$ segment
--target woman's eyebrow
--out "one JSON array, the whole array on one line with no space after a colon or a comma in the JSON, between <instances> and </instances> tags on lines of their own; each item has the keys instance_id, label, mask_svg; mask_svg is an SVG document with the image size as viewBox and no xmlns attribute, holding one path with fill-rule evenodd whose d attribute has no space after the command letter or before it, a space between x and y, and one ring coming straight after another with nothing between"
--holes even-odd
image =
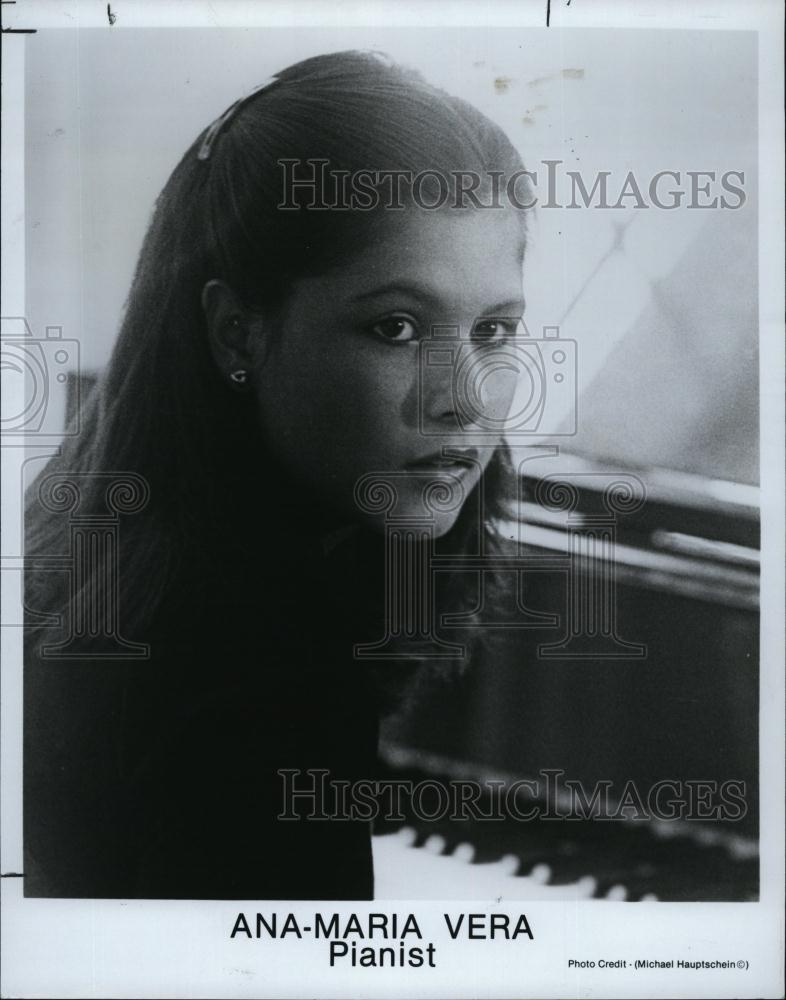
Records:
<instances>
[{"instance_id":1,"label":"woman's eyebrow","mask_svg":"<svg viewBox=\"0 0 786 1000\"><path fill-rule=\"evenodd\" d=\"M408 295L431 301L439 301L439 295L429 288L416 282L407 282L395 281L377 287L353 297L353 301L357 302L391 293Z\"/></svg>"},{"instance_id":2,"label":"woman's eyebrow","mask_svg":"<svg viewBox=\"0 0 786 1000\"><path fill-rule=\"evenodd\" d=\"M391 282L355 296L353 302L361 301L387 294L404 294L435 303L441 303L441 297L436 291L416 282ZM481 310L482 314L500 313L506 315L513 315L522 314L525 310L525 300L521 297L515 297L500 303L486 307Z\"/></svg>"},{"instance_id":3,"label":"woman's eyebrow","mask_svg":"<svg viewBox=\"0 0 786 1000\"><path fill-rule=\"evenodd\" d=\"M524 314L526 306L524 298L516 298L488 307L483 310L483 314L490 314L497 313L504 316L514 316Z\"/></svg>"}]
</instances>

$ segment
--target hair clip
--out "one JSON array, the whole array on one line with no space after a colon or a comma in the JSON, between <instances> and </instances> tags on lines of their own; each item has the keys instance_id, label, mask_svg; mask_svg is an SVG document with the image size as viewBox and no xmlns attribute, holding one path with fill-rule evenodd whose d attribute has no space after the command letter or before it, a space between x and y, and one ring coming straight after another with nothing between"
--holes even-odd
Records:
<instances>
[{"instance_id":1,"label":"hair clip","mask_svg":"<svg viewBox=\"0 0 786 1000\"><path fill-rule=\"evenodd\" d=\"M201 144L197 154L197 160L207 160L210 156L214 143L222 130L241 108L262 91L279 81L276 76L272 76L256 87L249 93L236 101L218 118L210 125Z\"/></svg>"}]
</instances>

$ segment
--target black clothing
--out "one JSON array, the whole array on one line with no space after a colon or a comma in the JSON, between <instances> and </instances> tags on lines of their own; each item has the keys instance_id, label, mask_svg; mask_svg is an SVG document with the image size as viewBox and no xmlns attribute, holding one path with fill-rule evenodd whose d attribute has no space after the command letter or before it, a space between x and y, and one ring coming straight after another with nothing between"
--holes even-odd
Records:
<instances>
[{"instance_id":1,"label":"black clothing","mask_svg":"<svg viewBox=\"0 0 786 1000\"><path fill-rule=\"evenodd\" d=\"M261 530L258 542L219 548L215 571L207 586L171 593L141 639L151 644L150 660L68 660L29 658L25 667L25 892L26 896L269 899L373 899L370 822L361 820L282 820L284 781L278 769L328 769L330 779L373 779L376 773L377 709L366 663L353 659L352 644L361 638L355 626L352 538L326 558L311 539L302 542L274 529ZM298 790L312 785L308 774L295 777ZM296 808L310 812L309 800L299 799Z\"/></svg>"}]
</instances>

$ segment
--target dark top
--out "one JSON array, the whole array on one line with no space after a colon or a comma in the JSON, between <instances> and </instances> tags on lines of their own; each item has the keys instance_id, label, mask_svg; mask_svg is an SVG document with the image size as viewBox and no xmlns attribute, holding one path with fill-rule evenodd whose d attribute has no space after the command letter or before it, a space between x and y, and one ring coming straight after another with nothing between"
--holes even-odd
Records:
<instances>
[{"instance_id":1,"label":"dark top","mask_svg":"<svg viewBox=\"0 0 786 1000\"><path fill-rule=\"evenodd\" d=\"M351 615L353 561L349 539L325 557L314 546L269 546L218 566L205 598L183 591L170 595L149 627L150 660L28 660L25 669L25 780L24 797L25 892L27 896L267 899L373 899L370 823L363 820L282 820L284 783L278 769L324 769L331 779L373 779L376 772L377 708L364 663L353 660L351 644L359 638ZM297 572L276 573L276 560L284 558ZM299 789L311 787L311 778L303 773L295 779ZM298 809L311 812L309 800L300 799Z\"/></svg>"}]
</instances>

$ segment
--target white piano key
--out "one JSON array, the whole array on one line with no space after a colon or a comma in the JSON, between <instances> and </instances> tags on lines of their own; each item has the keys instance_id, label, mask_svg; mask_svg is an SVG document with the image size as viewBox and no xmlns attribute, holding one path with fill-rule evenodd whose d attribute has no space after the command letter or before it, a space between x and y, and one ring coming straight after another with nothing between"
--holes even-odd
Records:
<instances>
[{"instance_id":1,"label":"white piano key","mask_svg":"<svg viewBox=\"0 0 786 1000\"><path fill-rule=\"evenodd\" d=\"M515 855L507 855L492 863L470 863L469 859L474 852L470 844L458 845L453 854L435 853L422 847L413 847L414 831L401 830L398 834L375 836L372 841L374 858L375 899L425 899L480 900L487 902L523 900L568 901L591 898L598 884L592 876L587 876L574 883L554 886L545 884L553 874L549 865L538 865L535 877L514 875L521 863Z\"/></svg>"},{"instance_id":2,"label":"white piano key","mask_svg":"<svg viewBox=\"0 0 786 1000\"><path fill-rule=\"evenodd\" d=\"M547 864L541 863L534 866L528 877L537 883L544 885L548 883L552 876L552 868Z\"/></svg>"},{"instance_id":3,"label":"white piano key","mask_svg":"<svg viewBox=\"0 0 786 1000\"><path fill-rule=\"evenodd\" d=\"M434 834L428 837L428 838L423 846L425 850L432 854L441 855L443 854L446 844L446 840L442 835Z\"/></svg>"},{"instance_id":4,"label":"white piano key","mask_svg":"<svg viewBox=\"0 0 786 1000\"><path fill-rule=\"evenodd\" d=\"M510 876L515 876L520 868L520 860L515 854L505 854L497 864L498 870Z\"/></svg>"},{"instance_id":5,"label":"white piano key","mask_svg":"<svg viewBox=\"0 0 786 1000\"><path fill-rule=\"evenodd\" d=\"M475 854L475 850L474 846L468 843L459 843L453 851L453 858L464 863L469 864L473 862Z\"/></svg>"},{"instance_id":6,"label":"white piano key","mask_svg":"<svg viewBox=\"0 0 786 1000\"><path fill-rule=\"evenodd\" d=\"M580 877L576 884L577 895L581 898L592 898L597 889L598 885L597 879L590 875Z\"/></svg>"}]
</instances>

